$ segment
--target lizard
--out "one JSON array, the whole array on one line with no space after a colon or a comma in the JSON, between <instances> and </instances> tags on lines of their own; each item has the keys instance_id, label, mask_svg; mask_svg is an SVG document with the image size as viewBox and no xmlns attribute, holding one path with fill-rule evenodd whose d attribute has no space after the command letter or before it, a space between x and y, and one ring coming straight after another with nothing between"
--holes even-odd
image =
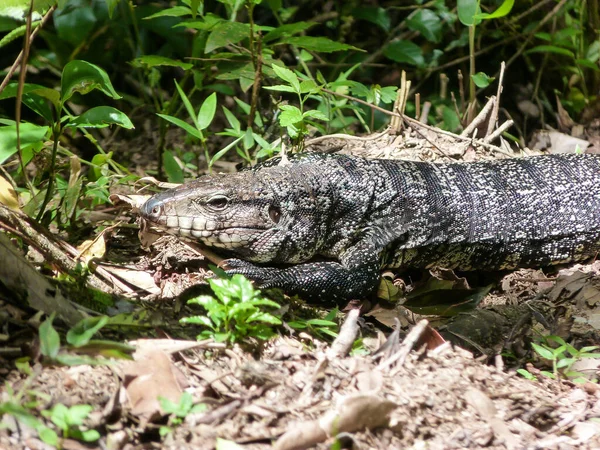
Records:
<instances>
[{"instance_id":1,"label":"lizard","mask_svg":"<svg viewBox=\"0 0 600 450\"><path fill-rule=\"evenodd\" d=\"M504 270L581 261L595 256L600 249L600 155L548 155L479 162L436 163L363 158L337 154L306 153L290 156L288 164L279 164L276 158L233 174L206 175L176 188L154 195L141 206L141 217L151 228L201 242L227 256L228 273L241 273L263 288L276 287L310 300L327 299L341 301L368 297L377 289L381 268L424 268L440 267L462 270Z\"/></svg>"}]
</instances>

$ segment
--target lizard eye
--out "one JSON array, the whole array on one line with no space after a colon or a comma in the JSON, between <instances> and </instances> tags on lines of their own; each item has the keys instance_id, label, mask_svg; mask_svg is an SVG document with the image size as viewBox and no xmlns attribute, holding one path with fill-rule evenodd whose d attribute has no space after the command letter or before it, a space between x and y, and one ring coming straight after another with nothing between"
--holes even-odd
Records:
<instances>
[{"instance_id":1,"label":"lizard eye","mask_svg":"<svg viewBox=\"0 0 600 450\"><path fill-rule=\"evenodd\" d=\"M270 206L269 209L269 216L276 225L279 221L281 216L281 212L279 208L275 206Z\"/></svg>"},{"instance_id":2,"label":"lizard eye","mask_svg":"<svg viewBox=\"0 0 600 450\"><path fill-rule=\"evenodd\" d=\"M221 210L225 209L228 204L228 198L224 196L214 196L207 201L207 204L211 209L216 210Z\"/></svg>"}]
</instances>

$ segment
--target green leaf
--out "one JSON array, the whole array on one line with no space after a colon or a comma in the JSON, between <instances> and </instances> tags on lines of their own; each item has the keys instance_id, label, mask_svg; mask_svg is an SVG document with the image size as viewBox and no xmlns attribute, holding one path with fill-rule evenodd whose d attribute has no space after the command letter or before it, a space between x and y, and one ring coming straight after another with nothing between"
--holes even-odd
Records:
<instances>
[{"instance_id":1,"label":"green leaf","mask_svg":"<svg viewBox=\"0 0 600 450\"><path fill-rule=\"evenodd\" d=\"M300 48L304 48L311 51L326 53L341 51L351 50L364 51L351 45L340 43L324 37L316 37L303 36L299 37L291 37L283 38L279 43L293 45Z\"/></svg>"},{"instance_id":2,"label":"green leaf","mask_svg":"<svg viewBox=\"0 0 600 450\"><path fill-rule=\"evenodd\" d=\"M60 337L57 332L52 325L52 321L54 320L54 314L53 314L41 323L39 331L40 335L40 353L45 356L52 359L56 358L60 349Z\"/></svg>"},{"instance_id":3,"label":"green leaf","mask_svg":"<svg viewBox=\"0 0 600 450\"><path fill-rule=\"evenodd\" d=\"M211 166L230 150L232 148L236 145L242 140L244 136L241 136L235 140L222 149L220 150L212 157L210 162Z\"/></svg>"},{"instance_id":4,"label":"green leaf","mask_svg":"<svg viewBox=\"0 0 600 450\"><path fill-rule=\"evenodd\" d=\"M395 62L411 64L420 67L425 65L425 60L421 48L412 42L407 40L399 40L391 43L388 46L384 51L384 55Z\"/></svg>"},{"instance_id":5,"label":"green leaf","mask_svg":"<svg viewBox=\"0 0 600 450\"><path fill-rule=\"evenodd\" d=\"M356 17L356 18L365 20L377 25L382 29L387 32L391 29L391 20L388 13L385 9L381 7L371 6L363 6L356 8L352 11L352 16Z\"/></svg>"},{"instance_id":6,"label":"green leaf","mask_svg":"<svg viewBox=\"0 0 600 450\"><path fill-rule=\"evenodd\" d=\"M431 10L427 9L420 9L410 18L406 22L409 29L420 32L428 41L435 43L440 43L442 36L442 29L443 23L439 16Z\"/></svg>"},{"instance_id":7,"label":"green leaf","mask_svg":"<svg viewBox=\"0 0 600 450\"><path fill-rule=\"evenodd\" d=\"M517 373L518 373L527 379L531 381L535 380L536 378L535 376L525 369L517 369Z\"/></svg>"},{"instance_id":8,"label":"green leaf","mask_svg":"<svg viewBox=\"0 0 600 450\"><path fill-rule=\"evenodd\" d=\"M191 16L192 10L186 6L174 6L174 7L163 9L149 16L142 18L145 20L149 20L160 17L179 17L189 15Z\"/></svg>"},{"instance_id":9,"label":"green leaf","mask_svg":"<svg viewBox=\"0 0 600 450\"><path fill-rule=\"evenodd\" d=\"M513 7L516 0L504 0L501 6L492 13L482 13L474 15L474 19L493 19L503 17L509 14Z\"/></svg>"},{"instance_id":10,"label":"green leaf","mask_svg":"<svg viewBox=\"0 0 600 450\"><path fill-rule=\"evenodd\" d=\"M180 184L184 182L184 176L183 171L181 167L175 158L172 152L166 150L163 154L164 169L167 176L168 181L172 183L180 183Z\"/></svg>"},{"instance_id":11,"label":"green leaf","mask_svg":"<svg viewBox=\"0 0 600 450\"><path fill-rule=\"evenodd\" d=\"M283 80L290 84L290 86L294 89L295 93L300 91L300 83L296 74L292 71L284 67L274 64L272 66L273 70L278 77Z\"/></svg>"},{"instance_id":12,"label":"green leaf","mask_svg":"<svg viewBox=\"0 0 600 450\"><path fill-rule=\"evenodd\" d=\"M300 83L300 93L315 93L318 89L316 84L314 80L305 80Z\"/></svg>"},{"instance_id":13,"label":"green leaf","mask_svg":"<svg viewBox=\"0 0 600 450\"><path fill-rule=\"evenodd\" d=\"M78 426L82 425L89 414L93 409L92 405L85 404L77 404L79 405L74 405L67 409L66 414L66 420L69 426Z\"/></svg>"},{"instance_id":14,"label":"green leaf","mask_svg":"<svg viewBox=\"0 0 600 450\"><path fill-rule=\"evenodd\" d=\"M2 164L17 152L17 140L16 125L10 125L8 126L0 127L0 164ZM40 126L25 122L20 124L20 142L22 148L28 145L44 141L50 127L44 126Z\"/></svg>"},{"instance_id":15,"label":"green leaf","mask_svg":"<svg viewBox=\"0 0 600 450\"><path fill-rule=\"evenodd\" d=\"M212 29L206 41L205 52L209 53L215 49L240 42L243 39L249 37L250 32L250 28L249 24L236 22L223 21Z\"/></svg>"},{"instance_id":16,"label":"green leaf","mask_svg":"<svg viewBox=\"0 0 600 450\"><path fill-rule=\"evenodd\" d=\"M480 88L484 88L490 85L495 79L495 77L491 77L486 74L483 72L479 72L476 74L471 76L472 79L476 86Z\"/></svg>"},{"instance_id":17,"label":"green leaf","mask_svg":"<svg viewBox=\"0 0 600 450\"><path fill-rule=\"evenodd\" d=\"M317 24L314 22L296 22L294 23L286 24L276 28L266 33L263 39L264 43L270 42L279 38L283 36L290 36L307 30Z\"/></svg>"},{"instance_id":18,"label":"green leaf","mask_svg":"<svg viewBox=\"0 0 600 450\"><path fill-rule=\"evenodd\" d=\"M272 86L264 86L263 88L267 90L296 93L298 92L293 87L286 85L276 85Z\"/></svg>"},{"instance_id":19,"label":"green leaf","mask_svg":"<svg viewBox=\"0 0 600 450\"><path fill-rule=\"evenodd\" d=\"M316 110L310 110L303 113L303 118L311 118L326 121L330 120L329 119L323 112Z\"/></svg>"},{"instance_id":20,"label":"green leaf","mask_svg":"<svg viewBox=\"0 0 600 450\"><path fill-rule=\"evenodd\" d=\"M234 131L239 134L241 131L241 125L239 121L235 116L229 109L224 106L222 106L222 108L228 122Z\"/></svg>"},{"instance_id":21,"label":"green leaf","mask_svg":"<svg viewBox=\"0 0 600 450\"><path fill-rule=\"evenodd\" d=\"M94 128L104 128L113 125L117 125L127 129L133 129L134 127L131 121L127 115L115 108L108 106L99 106L90 109L80 115L75 117L65 125L69 127Z\"/></svg>"},{"instance_id":22,"label":"green leaf","mask_svg":"<svg viewBox=\"0 0 600 450\"><path fill-rule=\"evenodd\" d=\"M120 0L106 0L106 3L108 8L109 18L112 19L114 11Z\"/></svg>"},{"instance_id":23,"label":"green leaf","mask_svg":"<svg viewBox=\"0 0 600 450\"><path fill-rule=\"evenodd\" d=\"M574 58L574 53L570 50L564 48L551 45L541 45L532 48L526 51L525 54L536 53L552 53L559 54L567 56Z\"/></svg>"},{"instance_id":24,"label":"green leaf","mask_svg":"<svg viewBox=\"0 0 600 450\"><path fill-rule=\"evenodd\" d=\"M213 323L209 317L205 316L189 316L191 317L187 317L180 319L180 322L183 323L198 325L203 325L208 327L213 328Z\"/></svg>"},{"instance_id":25,"label":"green leaf","mask_svg":"<svg viewBox=\"0 0 600 450\"><path fill-rule=\"evenodd\" d=\"M45 426L41 426L37 431L40 438L43 442L51 446L58 448L59 440L57 435L55 431Z\"/></svg>"},{"instance_id":26,"label":"green leaf","mask_svg":"<svg viewBox=\"0 0 600 450\"><path fill-rule=\"evenodd\" d=\"M121 97L116 93L108 76L104 70L97 66L88 62L79 60L74 60L66 64L63 70L61 81L61 101L63 103L70 99L75 92L85 95L91 91L97 89L113 99L120 99Z\"/></svg>"},{"instance_id":27,"label":"green leaf","mask_svg":"<svg viewBox=\"0 0 600 450\"><path fill-rule=\"evenodd\" d=\"M175 79L174 82L177 90L184 105L187 111L189 116L193 121L196 128L200 128L198 126L196 113L189 99L183 90L179 85Z\"/></svg>"},{"instance_id":28,"label":"green leaf","mask_svg":"<svg viewBox=\"0 0 600 450\"><path fill-rule=\"evenodd\" d=\"M89 317L83 319L67 332L66 339L68 343L76 347L79 347L88 343L95 333L105 326L108 321L108 316L97 316L95 317Z\"/></svg>"},{"instance_id":29,"label":"green leaf","mask_svg":"<svg viewBox=\"0 0 600 450\"><path fill-rule=\"evenodd\" d=\"M550 349L543 347L535 343L531 344L535 352L539 354L541 357L552 361L553 359L554 361L555 357L553 353Z\"/></svg>"},{"instance_id":30,"label":"green leaf","mask_svg":"<svg viewBox=\"0 0 600 450\"><path fill-rule=\"evenodd\" d=\"M181 119L171 116L163 114L157 114L157 115L165 120L178 126L186 131L191 135L196 138L200 140L204 137L200 131Z\"/></svg>"},{"instance_id":31,"label":"green leaf","mask_svg":"<svg viewBox=\"0 0 600 450\"><path fill-rule=\"evenodd\" d=\"M279 117L279 121L281 126L286 127L286 126L295 124L303 120L302 112L296 107L292 105L281 105L280 108L282 112Z\"/></svg>"},{"instance_id":32,"label":"green leaf","mask_svg":"<svg viewBox=\"0 0 600 450\"><path fill-rule=\"evenodd\" d=\"M479 5L479 0L457 0L457 7L458 17L460 21L463 25L468 26L477 25L480 21L474 17L481 12Z\"/></svg>"},{"instance_id":33,"label":"green leaf","mask_svg":"<svg viewBox=\"0 0 600 450\"><path fill-rule=\"evenodd\" d=\"M200 109L197 120L198 128L202 130L206 129L209 126L213 119L216 111L216 102L217 98L216 93L213 92L203 103Z\"/></svg>"},{"instance_id":34,"label":"green leaf","mask_svg":"<svg viewBox=\"0 0 600 450\"><path fill-rule=\"evenodd\" d=\"M4 47L10 43L14 40L24 35L27 28L27 25L22 25L12 30L0 39L0 48ZM42 21L36 21L31 23L31 29L34 30Z\"/></svg>"},{"instance_id":35,"label":"green leaf","mask_svg":"<svg viewBox=\"0 0 600 450\"><path fill-rule=\"evenodd\" d=\"M153 67L164 66L179 67L185 70L190 70L193 66L193 64L187 63L162 56L156 55L146 55L135 59L130 63L135 67L144 67L148 69Z\"/></svg>"}]
</instances>

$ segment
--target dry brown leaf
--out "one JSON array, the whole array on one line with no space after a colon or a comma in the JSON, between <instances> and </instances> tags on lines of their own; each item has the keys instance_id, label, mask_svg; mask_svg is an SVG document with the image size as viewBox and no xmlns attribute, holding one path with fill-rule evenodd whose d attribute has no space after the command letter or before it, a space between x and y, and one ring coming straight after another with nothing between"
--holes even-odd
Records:
<instances>
[{"instance_id":1,"label":"dry brown leaf","mask_svg":"<svg viewBox=\"0 0 600 450\"><path fill-rule=\"evenodd\" d=\"M10 209L14 211L19 211L20 209L17 195L13 187L5 178L0 176L0 202Z\"/></svg>"},{"instance_id":2,"label":"dry brown leaf","mask_svg":"<svg viewBox=\"0 0 600 450\"><path fill-rule=\"evenodd\" d=\"M135 353L135 361L128 363L125 369L124 384L131 409L131 413L146 421L152 421L159 418L164 414L160 405L159 396L175 402L179 402L184 386L185 378L175 366L168 355L161 351L144 351Z\"/></svg>"}]
</instances>

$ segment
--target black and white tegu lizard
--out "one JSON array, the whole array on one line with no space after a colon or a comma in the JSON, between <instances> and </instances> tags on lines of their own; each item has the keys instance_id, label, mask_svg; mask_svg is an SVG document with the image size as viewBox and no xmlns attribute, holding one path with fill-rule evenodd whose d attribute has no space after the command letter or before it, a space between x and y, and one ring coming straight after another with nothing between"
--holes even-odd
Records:
<instances>
[{"instance_id":1,"label":"black and white tegu lizard","mask_svg":"<svg viewBox=\"0 0 600 450\"><path fill-rule=\"evenodd\" d=\"M206 176L150 198L142 207L142 216L152 227L217 248L230 258L227 262L230 272L244 274L262 287L278 287L289 293L311 298L342 300L365 297L376 289L381 268L427 268L435 266L465 270L497 270L565 263L593 257L600 249L600 157L589 155L555 155L485 162L441 164L392 160L371 160L342 155L303 154L290 157L290 164L280 165L272 160L236 174Z\"/></svg>"}]
</instances>

